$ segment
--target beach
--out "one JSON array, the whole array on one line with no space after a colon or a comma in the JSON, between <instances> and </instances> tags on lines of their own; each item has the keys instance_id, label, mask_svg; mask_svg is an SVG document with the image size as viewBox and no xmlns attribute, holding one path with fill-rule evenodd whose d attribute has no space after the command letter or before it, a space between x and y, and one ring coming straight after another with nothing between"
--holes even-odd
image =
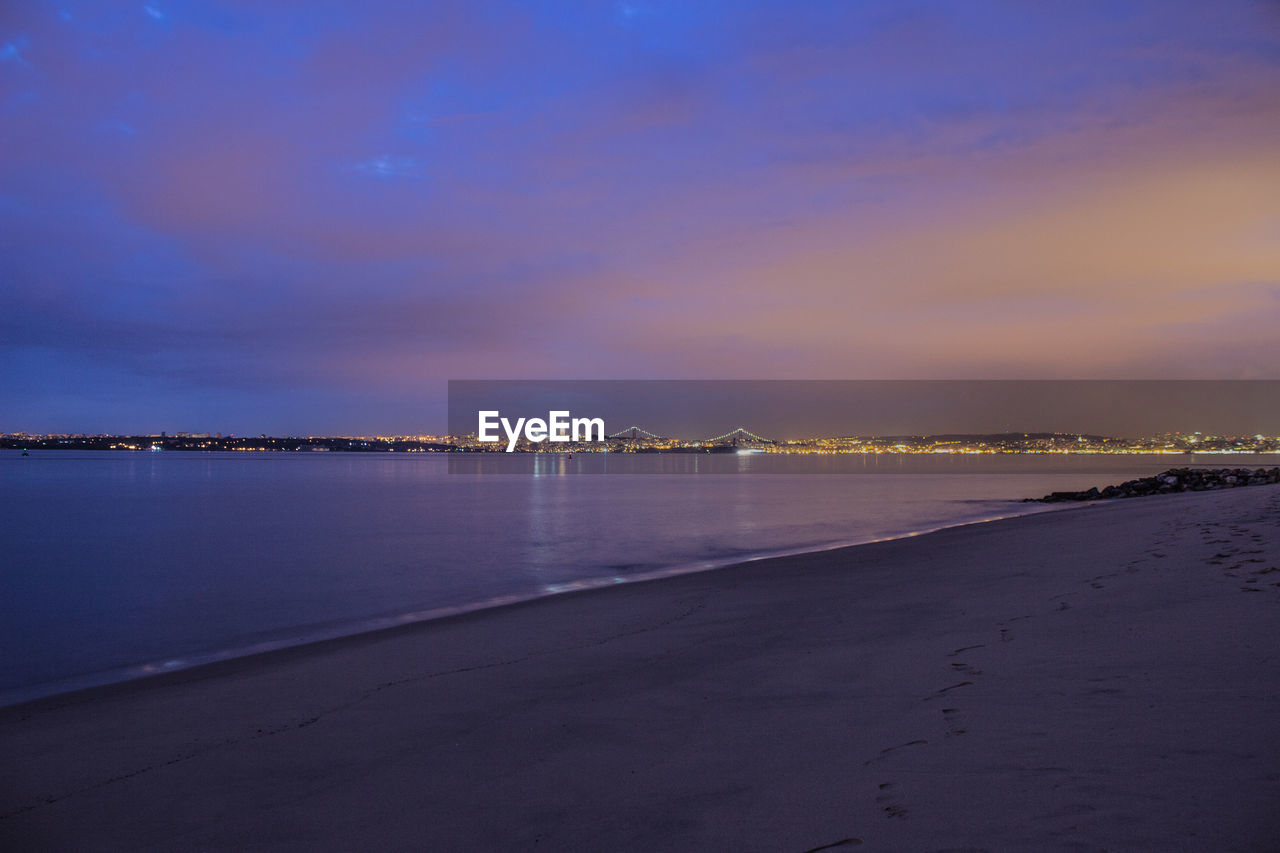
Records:
<instances>
[{"instance_id":1,"label":"beach","mask_svg":"<svg viewBox=\"0 0 1280 853\"><path fill-rule=\"evenodd\" d=\"M0 709L0 848L19 850L333 849L528 850L1274 850L1280 827L1280 486L1104 502L825 552L756 561L702 573L570 594L206 666Z\"/></svg>"}]
</instances>

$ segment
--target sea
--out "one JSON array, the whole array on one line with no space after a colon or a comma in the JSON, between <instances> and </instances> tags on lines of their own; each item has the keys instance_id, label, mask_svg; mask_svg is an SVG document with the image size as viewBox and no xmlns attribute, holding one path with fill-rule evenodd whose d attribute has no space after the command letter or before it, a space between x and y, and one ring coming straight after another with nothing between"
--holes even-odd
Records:
<instances>
[{"instance_id":1,"label":"sea","mask_svg":"<svg viewBox=\"0 0 1280 853\"><path fill-rule=\"evenodd\" d=\"M1248 467L1277 465L1275 456L1011 455L544 454L160 452L0 450L0 705L263 651L533 598L686 572L731 568L744 561L910 535L945 527L1061 508L1022 499L1119 482L1181 466Z\"/></svg>"}]
</instances>

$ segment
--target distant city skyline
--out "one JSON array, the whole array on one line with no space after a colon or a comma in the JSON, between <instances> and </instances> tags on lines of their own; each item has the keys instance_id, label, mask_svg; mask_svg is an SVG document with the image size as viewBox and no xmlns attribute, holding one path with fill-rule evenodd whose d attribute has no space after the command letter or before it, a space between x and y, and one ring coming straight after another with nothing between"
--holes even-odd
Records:
<instances>
[{"instance_id":1,"label":"distant city skyline","mask_svg":"<svg viewBox=\"0 0 1280 853\"><path fill-rule=\"evenodd\" d=\"M474 433L479 410L499 410L511 416L543 417L551 410L568 410L575 416L603 417L611 432L634 424L657 434L688 438L713 436L740 426L771 438L790 439L837 435L923 435L947 433L1056 432L1120 436L1143 436L1166 432L1202 432L1233 435L1280 434L1280 380L1223 381L1013 380L477 380L449 382L449 435Z\"/></svg>"},{"instance_id":2,"label":"distant city skyline","mask_svg":"<svg viewBox=\"0 0 1280 853\"><path fill-rule=\"evenodd\" d=\"M0 450L45 451L225 452L229 451L280 452L426 453L462 457L531 453L570 457L576 454L689 454L740 452L788 455L1063 455L1280 455L1280 435L1231 436L1196 433L1165 433L1148 436L1100 436L1052 432L875 436L816 436L775 440L740 428L718 436L680 437L654 435L632 426L607 437L564 442L508 436L496 443L482 440L476 434L432 436L226 436L203 433L168 435L54 435L0 434Z\"/></svg>"},{"instance_id":3,"label":"distant city skyline","mask_svg":"<svg viewBox=\"0 0 1280 853\"><path fill-rule=\"evenodd\" d=\"M1280 5L1247 0L949 4L766 2L232 4L209 2L85 5L16 0L0 10L0 420L0 430L53 432L402 433L444 429L446 380L465 378L1279 379L1280 171Z\"/></svg>"}]
</instances>

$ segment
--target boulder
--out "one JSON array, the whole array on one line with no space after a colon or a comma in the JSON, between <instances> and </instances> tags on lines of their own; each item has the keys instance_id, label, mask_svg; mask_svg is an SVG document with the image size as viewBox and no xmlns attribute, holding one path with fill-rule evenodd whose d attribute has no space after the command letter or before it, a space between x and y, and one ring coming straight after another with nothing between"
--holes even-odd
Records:
<instances>
[{"instance_id":1,"label":"boulder","mask_svg":"<svg viewBox=\"0 0 1280 853\"><path fill-rule=\"evenodd\" d=\"M1195 469L1187 468L1171 469L1156 476L1127 481L1118 485L1109 485L1101 489L1094 487L1080 492L1054 492L1042 498L1029 500L1049 503L1124 498L1189 491L1203 491L1252 485L1271 484L1280 484L1280 466L1269 469L1262 468L1256 469Z\"/></svg>"}]
</instances>

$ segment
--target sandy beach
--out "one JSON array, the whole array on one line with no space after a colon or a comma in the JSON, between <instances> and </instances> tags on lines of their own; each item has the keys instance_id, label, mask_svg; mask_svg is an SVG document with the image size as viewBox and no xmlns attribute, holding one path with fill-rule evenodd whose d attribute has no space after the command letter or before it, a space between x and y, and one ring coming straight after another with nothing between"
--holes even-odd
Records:
<instances>
[{"instance_id":1,"label":"sandy beach","mask_svg":"<svg viewBox=\"0 0 1280 853\"><path fill-rule=\"evenodd\" d=\"M3 709L0 716L0 848L8 850L779 850L1276 850L1280 834L1280 486L1108 502L886 542L563 596L254 657Z\"/></svg>"}]
</instances>

